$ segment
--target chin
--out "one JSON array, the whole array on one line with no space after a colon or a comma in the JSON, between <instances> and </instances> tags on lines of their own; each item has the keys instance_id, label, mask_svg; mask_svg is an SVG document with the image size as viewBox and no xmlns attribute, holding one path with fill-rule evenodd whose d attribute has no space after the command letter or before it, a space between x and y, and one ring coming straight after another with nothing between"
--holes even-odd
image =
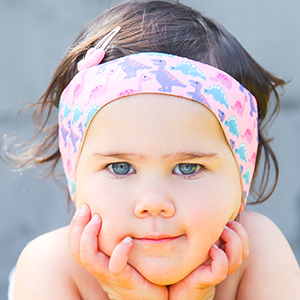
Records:
<instances>
[{"instance_id":1,"label":"chin","mask_svg":"<svg viewBox=\"0 0 300 300\"><path fill-rule=\"evenodd\" d=\"M162 285L164 286L173 284L180 281L188 275L193 269L189 270L183 267L176 264L171 264L165 263L158 258L148 262L142 261L142 263L135 261L129 261L129 264L133 266L146 280L157 285Z\"/></svg>"},{"instance_id":2,"label":"chin","mask_svg":"<svg viewBox=\"0 0 300 300\"><path fill-rule=\"evenodd\" d=\"M154 284L159 285L165 286L174 284L177 282L178 282L184 278L187 274L185 275L178 274L174 274L174 272L167 272L163 269L161 268L157 270L156 270L153 272L150 271L152 270L140 271L139 271L143 276L145 279Z\"/></svg>"}]
</instances>

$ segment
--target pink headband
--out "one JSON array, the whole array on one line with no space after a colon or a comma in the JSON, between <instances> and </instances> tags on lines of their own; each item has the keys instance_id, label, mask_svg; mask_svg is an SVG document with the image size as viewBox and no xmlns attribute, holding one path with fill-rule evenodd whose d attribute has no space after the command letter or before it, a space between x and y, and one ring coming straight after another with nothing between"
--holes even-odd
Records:
<instances>
[{"instance_id":1,"label":"pink headband","mask_svg":"<svg viewBox=\"0 0 300 300\"><path fill-rule=\"evenodd\" d=\"M226 73L209 65L186 58L168 54L147 52L129 55L98 65L89 67L88 62L84 62L84 66L80 68L81 70L71 81L62 93L59 106L59 147L71 197L74 202L75 190L75 177L76 167L83 141L91 120L100 109L108 103L128 95L156 93L177 96L199 102L211 110L218 120L226 136L240 170L244 201L245 203L248 196L255 165L258 142L258 130L257 123L258 110L255 97L232 77Z\"/></svg>"}]
</instances>

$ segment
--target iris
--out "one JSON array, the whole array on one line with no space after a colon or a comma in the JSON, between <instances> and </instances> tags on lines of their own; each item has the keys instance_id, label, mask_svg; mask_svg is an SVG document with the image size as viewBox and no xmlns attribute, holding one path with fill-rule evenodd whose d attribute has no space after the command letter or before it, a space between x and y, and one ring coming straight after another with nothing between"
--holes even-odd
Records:
<instances>
[{"instance_id":1,"label":"iris","mask_svg":"<svg viewBox=\"0 0 300 300\"><path fill-rule=\"evenodd\" d=\"M113 163L111 166L112 169L114 173L118 174L119 175L125 175L129 173L130 169L130 164L125 162L121 162L117 163Z\"/></svg>"}]
</instances>

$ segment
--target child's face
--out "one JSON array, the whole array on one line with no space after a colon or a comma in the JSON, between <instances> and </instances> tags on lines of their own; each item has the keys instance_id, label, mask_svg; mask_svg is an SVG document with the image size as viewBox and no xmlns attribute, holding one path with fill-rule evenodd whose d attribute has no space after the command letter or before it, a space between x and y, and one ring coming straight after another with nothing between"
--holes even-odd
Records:
<instances>
[{"instance_id":1,"label":"child's face","mask_svg":"<svg viewBox=\"0 0 300 300\"><path fill-rule=\"evenodd\" d=\"M100 249L109 256L117 244L127 236L133 237L133 247L130 253L129 262L135 268L147 279L155 283L165 285L179 281L208 258L208 251L219 237L228 220L235 218L241 203L241 189L238 169L232 153L227 144L220 126L214 115L205 107L192 101L165 95L134 95L110 103L96 115L89 129L78 164L76 176L76 201L78 208L87 202L93 213L98 213L103 221L99 242Z\"/></svg>"}]
</instances>

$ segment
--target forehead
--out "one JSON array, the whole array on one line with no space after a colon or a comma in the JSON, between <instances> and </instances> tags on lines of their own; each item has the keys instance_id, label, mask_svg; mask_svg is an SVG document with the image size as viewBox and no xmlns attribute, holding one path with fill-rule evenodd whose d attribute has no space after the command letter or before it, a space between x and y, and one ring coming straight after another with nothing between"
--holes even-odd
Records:
<instances>
[{"instance_id":1,"label":"forehead","mask_svg":"<svg viewBox=\"0 0 300 300\"><path fill-rule=\"evenodd\" d=\"M175 96L156 94L141 94L139 95L133 95L119 99L108 104L99 111L91 123L86 136L85 144L92 144L104 147L104 145L121 145L126 146L130 144L137 148L140 145L150 145L158 142L161 146L166 144L170 146L175 145L202 145L206 147L215 145L226 144L223 132L217 119L209 109L202 105L196 102Z\"/></svg>"}]
</instances>

